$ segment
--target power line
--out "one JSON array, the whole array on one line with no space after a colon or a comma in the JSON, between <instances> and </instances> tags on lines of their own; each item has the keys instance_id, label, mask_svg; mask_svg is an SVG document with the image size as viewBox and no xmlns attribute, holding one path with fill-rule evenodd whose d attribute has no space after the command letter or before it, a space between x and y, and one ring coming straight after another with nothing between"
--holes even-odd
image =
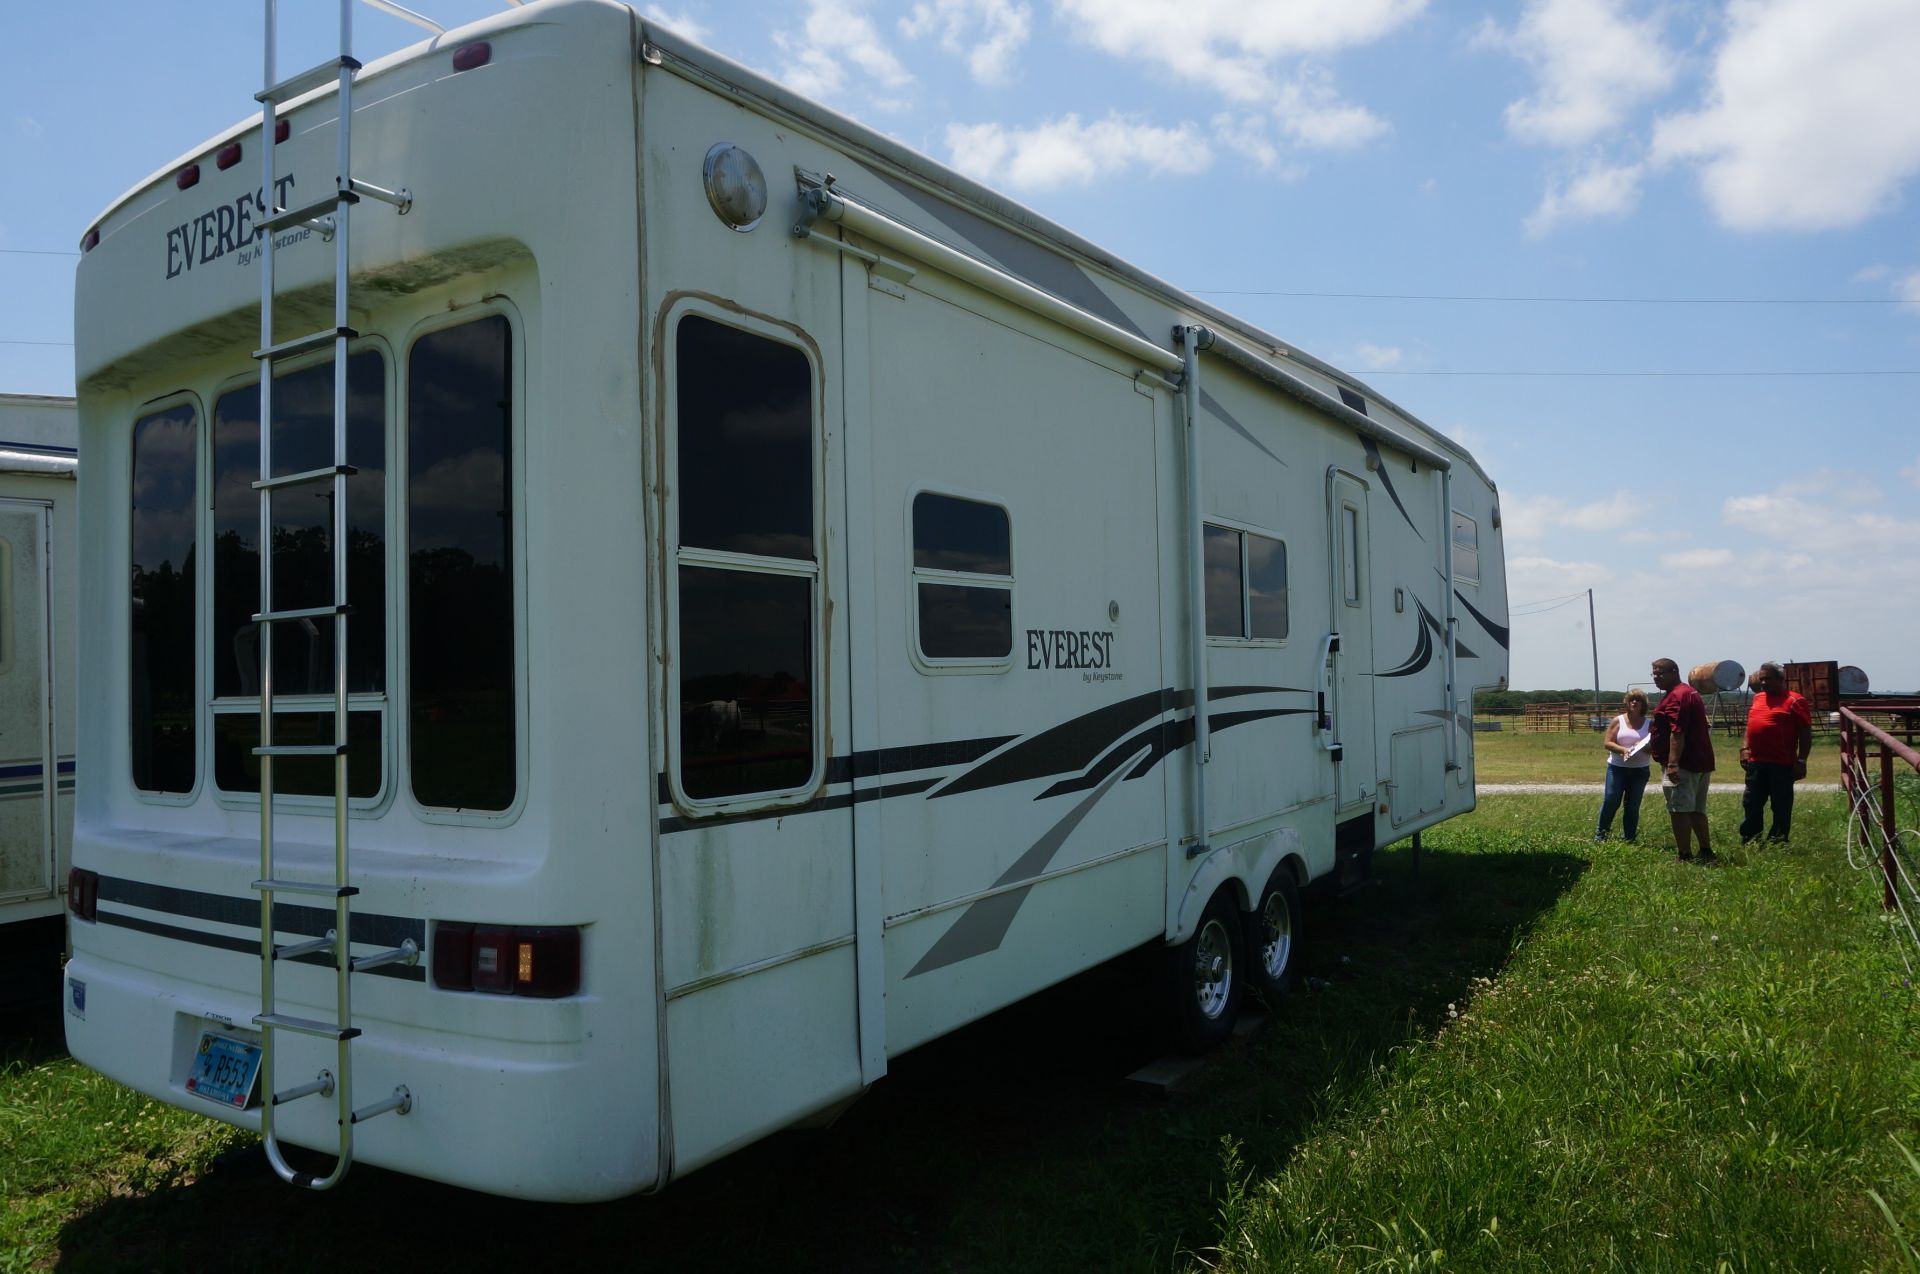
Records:
<instances>
[{"instance_id":1,"label":"power line","mask_svg":"<svg viewBox=\"0 0 1920 1274\"><path fill-rule=\"evenodd\" d=\"M1912 305L1920 302L1903 298L1762 297L1563 296L1539 295L1362 293L1356 292L1201 289L1187 289L1194 295L1206 295L1338 299L1398 300L1479 303L1659 305Z\"/></svg>"},{"instance_id":2,"label":"power line","mask_svg":"<svg viewBox=\"0 0 1920 1274\"><path fill-rule=\"evenodd\" d=\"M0 340L0 345L41 346L48 347L65 347L69 348L73 347L73 342L67 341L11 340Z\"/></svg>"},{"instance_id":3,"label":"power line","mask_svg":"<svg viewBox=\"0 0 1920 1274\"><path fill-rule=\"evenodd\" d=\"M36 250L32 249L0 248L0 254L11 255L28 255L66 257L79 257L81 253L74 251Z\"/></svg>"}]
</instances>

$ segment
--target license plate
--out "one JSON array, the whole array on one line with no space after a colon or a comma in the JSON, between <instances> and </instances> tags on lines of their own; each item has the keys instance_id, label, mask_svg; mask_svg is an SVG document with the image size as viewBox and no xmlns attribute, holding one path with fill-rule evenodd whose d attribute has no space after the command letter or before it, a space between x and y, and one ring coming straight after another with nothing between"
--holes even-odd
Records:
<instances>
[{"instance_id":1,"label":"license plate","mask_svg":"<svg viewBox=\"0 0 1920 1274\"><path fill-rule=\"evenodd\" d=\"M262 1051L260 1045L210 1031L202 1033L185 1087L189 1093L228 1107L244 1109L250 1104L261 1061Z\"/></svg>"}]
</instances>

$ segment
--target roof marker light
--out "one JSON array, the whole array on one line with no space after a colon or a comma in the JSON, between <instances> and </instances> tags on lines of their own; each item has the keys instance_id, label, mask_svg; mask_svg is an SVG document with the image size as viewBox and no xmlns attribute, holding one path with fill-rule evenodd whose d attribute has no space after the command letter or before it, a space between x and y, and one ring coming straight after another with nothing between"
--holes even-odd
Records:
<instances>
[{"instance_id":1,"label":"roof marker light","mask_svg":"<svg viewBox=\"0 0 1920 1274\"><path fill-rule=\"evenodd\" d=\"M276 120L275 133L275 144L286 141L290 134L290 120L283 118Z\"/></svg>"},{"instance_id":2,"label":"roof marker light","mask_svg":"<svg viewBox=\"0 0 1920 1274\"><path fill-rule=\"evenodd\" d=\"M90 251L97 246L100 240L100 232L97 226L90 229L83 239L80 246L83 253Z\"/></svg>"},{"instance_id":3,"label":"roof marker light","mask_svg":"<svg viewBox=\"0 0 1920 1274\"><path fill-rule=\"evenodd\" d=\"M477 68L488 64L491 56L491 42L481 41L458 48L454 53L452 62L454 71L461 72Z\"/></svg>"},{"instance_id":4,"label":"roof marker light","mask_svg":"<svg viewBox=\"0 0 1920 1274\"><path fill-rule=\"evenodd\" d=\"M219 170L224 171L234 166L240 162L242 157L242 146L240 142L236 141L225 146L217 153L216 164Z\"/></svg>"},{"instance_id":5,"label":"roof marker light","mask_svg":"<svg viewBox=\"0 0 1920 1274\"><path fill-rule=\"evenodd\" d=\"M178 189L185 190L197 185L200 177L200 168L198 164L190 164L181 169L176 175L175 184Z\"/></svg>"}]
</instances>

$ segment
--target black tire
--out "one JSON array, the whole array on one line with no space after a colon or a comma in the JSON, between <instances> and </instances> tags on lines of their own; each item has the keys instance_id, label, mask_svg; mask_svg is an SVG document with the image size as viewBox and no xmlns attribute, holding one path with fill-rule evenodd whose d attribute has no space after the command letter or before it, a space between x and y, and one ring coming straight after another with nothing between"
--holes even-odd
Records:
<instances>
[{"instance_id":1,"label":"black tire","mask_svg":"<svg viewBox=\"0 0 1920 1274\"><path fill-rule=\"evenodd\" d=\"M1290 867L1283 863L1275 870L1252 911L1245 915L1248 982L1272 1008L1298 985L1301 944L1301 905L1299 891Z\"/></svg>"},{"instance_id":2,"label":"black tire","mask_svg":"<svg viewBox=\"0 0 1920 1274\"><path fill-rule=\"evenodd\" d=\"M1232 1030L1242 998L1245 980L1244 928L1238 910L1227 891L1217 893L1202 914L1193 934L1184 942L1168 949L1167 988L1173 1039L1176 1046L1188 1052L1208 1051L1223 1042Z\"/></svg>"}]
</instances>

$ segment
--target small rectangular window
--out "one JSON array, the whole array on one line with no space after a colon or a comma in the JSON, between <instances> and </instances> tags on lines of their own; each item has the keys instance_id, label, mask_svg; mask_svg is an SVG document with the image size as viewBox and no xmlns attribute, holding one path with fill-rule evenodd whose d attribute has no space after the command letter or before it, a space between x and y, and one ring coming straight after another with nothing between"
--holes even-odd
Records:
<instances>
[{"instance_id":1,"label":"small rectangular window","mask_svg":"<svg viewBox=\"0 0 1920 1274\"><path fill-rule=\"evenodd\" d=\"M1012 579L1010 518L1005 508L991 503L922 491L914 497L912 517L918 640L922 657L932 660L979 661L1000 664L1009 658L1012 648Z\"/></svg>"},{"instance_id":2,"label":"small rectangular window","mask_svg":"<svg viewBox=\"0 0 1920 1274\"><path fill-rule=\"evenodd\" d=\"M1453 574L1455 583L1479 583L1477 523L1467 515L1454 511L1452 515L1452 552Z\"/></svg>"},{"instance_id":3,"label":"small rectangular window","mask_svg":"<svg viewBox=\"0 0 1920 1274\"><path fill-rule=\"evenodd\" d=\"M692 314L680 320L675 333L674 395L676 404L674 509L677 537L677 770L682 791L698 801L801 789L815 773L817 721L812 694L816 653L818 566L812 366L802 349Z\"/></svg>"},{"instance_id":4,"label":"small rectangular window","mask_svg":"<svg viewBox=\"0 0 1920 1274\"><path fill-rule=\"evenodd\" d=\"M1206 629L1208 636L1260 640L1283 640L1288 634L1286 545L1276 538L1208 524L1205 528Z\"/></svg>"},{"instance_id":5,"label":"small rectangular window","mask_svg":"<svg viewBox=\"0 0 1920 1274\"><path fill-rule=\"evenodd\" d=\"M133 427L131 483L131 676L129 702L132 781L137 789L151 792L186 793L193 789L197 764L195 676L197 461L197 414L190 405L179 405L142 417Z\"/></svg>"},{"instance_id":6,"label":"small rectangular window","mask_svg":"<svg viewBox=\"0 0 1920 1274\"><path fill-rule=\"evenodd\" d=\"M1245 537L1246 543L1250 636L1255 639L1285 639L1288 633L1287 565L1285 544L1279 540L1249 532Z\"/></svg>"},{"instance_id":7,"label":"small rectangular window","mask_svg":"<svg viewBox=\"0 0 1920 1274\"><path fill-rule=\"evenodd\" d=\"M1246 636L1241 532L1208 524L1205 528L1204 557L1206 631L1209 636L1241 638Z\"/></svg>"},{"instance_id":8,"label":"small rectangular window","mask_svg":"<svg viewBox=\"0 0 1920 1274\"><path fill-rule=\"evenodd\" d=\"M1360 606L1361 590L1358 554L1359 542L1357 509L1350 505L1342 505L1342 547L1344 586L1344 599L1347 605Z\"/></svg>"},{"instance_id":9,"label":"small rectangular window","mask_svg":"<svg viewBox=\"0 0 1920 1274\"><path fill-rule=\"evenodd\" d=\"M517 719L515 679L511 328L505 316L493 315L422 335L409 352L407 431L409 770L414 799L426 807L488 811L506 810L516 797Z\"/></svg>"}]
</instances>

